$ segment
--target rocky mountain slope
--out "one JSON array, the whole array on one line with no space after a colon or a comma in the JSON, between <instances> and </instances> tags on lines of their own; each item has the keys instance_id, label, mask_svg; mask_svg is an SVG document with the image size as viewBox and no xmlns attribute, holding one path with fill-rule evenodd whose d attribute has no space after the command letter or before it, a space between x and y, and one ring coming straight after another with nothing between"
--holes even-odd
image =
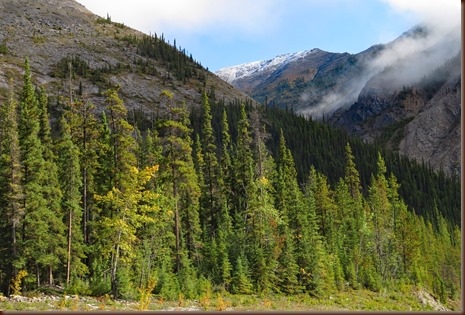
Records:
<instances>
[{"instance_id":1,"label":"rocky mountain slope","mask_svg":"<svg viewBox=\"0 0 465 315\"><path fill-rule=\"evenodd\" d=\"M379 142L410 157L427 162L435 169L441 169L450 174L460 174L460 33L458 28L448 32L439 32L426 26L416 26L390 43L374 46L356 55L330 53L317 49L300 53L298 58L279 58L222 69L216 73L232 84L261 102L285 108L290 108L299 113L319 119L323 117L332 125L358 135L368 142ZM273 66L257 67L264 64Z\"/></svg>"},{"instance_id":2,"label":"rocky mountain slope","mask_svg":"<svg viewBox=\"0 0 465 315\"><path fill-rule=\"evenodd\" d=\"M101 92L110 87L120 85L120 93L128 108L145 108L157 103L160 92L165 89L172 91L177 102L184 100L189 104L199 102L201 92L205 89L209 91L214 89L216 97L223 99L243 99L248 97L205 69L184 51L177 50L159 35L156 47L161 50L162 55L152 55L141 49L142 44L156 41L142 33L118 23L113 22L110 17L103 18L93 14L83 6L73 0L43 0L39 2L30 0L0 0L0 102L6 97L10 77L17 83L21 82L25 57L29 57L35 82L45 87L59 96L70 96L70 90L73 95L81 93L98 106L102 104ZM69 67L73 68L70 76Z\"/></svg>"},{"instance_id":3,"label":"rocky mountain slope","mask_svg":"<svg viewBox=\"0 0 465 315\"><path fill-rule=\"evenodd\" d=\"M267 102L283 108L290 107L297 109L311 107L330 88L339 87L343 82L335 84L335 76L348 78L355 73L359 72L357 65L357 57L346 53L331 53L316 48L311 50L281 55L268 60L253 62L221 69L216 72L218 76L250 95L256 100L263 103ZM303 93L305 88L310 93Z\"/></svg>"}]
</instances>

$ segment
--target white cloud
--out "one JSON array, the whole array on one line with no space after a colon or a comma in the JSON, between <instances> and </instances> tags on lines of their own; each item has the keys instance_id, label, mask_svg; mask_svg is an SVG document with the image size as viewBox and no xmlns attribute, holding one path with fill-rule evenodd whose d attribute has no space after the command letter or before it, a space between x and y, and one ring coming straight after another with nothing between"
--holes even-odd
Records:
<instances>
[{"instance_id":1,"label":"white cloud","mask_svg":"<svg viewBox=\"0 0 465 315\"><path fill-rule=\"evenodd\" d=\"M279 1L273 0L233 0L177 0L163 1L133 0L129 2L125 0L77 0L94 13L104 16L108 13L114 21L123 22L127 25L145 32L161 32L165 30L177 30L194 33L210 30L232 31L244 33L256 33L265 32L270 18L280 13L276 10Z\"/></svg>"},{"instance_id":2,"label":"white cloud","mask_svg":"<svg viewBox=\"0 0 465 315\"><path fill-rule=\"evenodd\" d=\"M426 37L401 37L390 43L373 59L364 63L364 70L356 77L347 83L340 83L344 88L328 91L315 106L302 110L302 114L320 118L324 114L329 114L341 107L352 105L370 79L374 78L387 67L393 67L393 71L388 72L377 78L385 91L400 89L404 85L410 85L418 82L440 66L447 60L456 56L460 50L460 29L459 31L461 13L460 2L456 0L381 0L387 3L395 10L401 13L414 13L416 21L427 25L428 32ZM304 92L303 101L306 96Z\"/></svg>"},{"instance_id":3,"label":"white cloud","mask_svg":"<svg viewBox=\"0 0 465 315\"><path fill-rule=\"evenodd\" d=\"M408 12L413 13L425 22L435 27L447 30L457 25L459 25L461 17L461 2L457 0L382 0L391 6L395 10L402 12Z\"/></svg>"}]
</instances>

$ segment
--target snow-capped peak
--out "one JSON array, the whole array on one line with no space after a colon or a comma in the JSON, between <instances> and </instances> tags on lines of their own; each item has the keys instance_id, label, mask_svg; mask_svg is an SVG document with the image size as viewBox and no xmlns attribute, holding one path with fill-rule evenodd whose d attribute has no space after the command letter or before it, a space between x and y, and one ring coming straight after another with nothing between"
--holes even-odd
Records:
<instances>
[{"instance_id":1,"label":"snow-capped peak","mask_svg":"<svg viewBox=\"0 0 465 315\"><path fill-rule=\"evenodd\" d=\"M221 69L215 72L219 77L229 83L234 81L251 75L258 72L268 71L272 72L283 66L288 64L299 59L303 58L309 54L315 53L321 51L316 48L315 49L302 51L294 53L288 53L277 56L271 59L252 62L246 63L239 65L227 67Z\"/></svg>"}]
</instances>

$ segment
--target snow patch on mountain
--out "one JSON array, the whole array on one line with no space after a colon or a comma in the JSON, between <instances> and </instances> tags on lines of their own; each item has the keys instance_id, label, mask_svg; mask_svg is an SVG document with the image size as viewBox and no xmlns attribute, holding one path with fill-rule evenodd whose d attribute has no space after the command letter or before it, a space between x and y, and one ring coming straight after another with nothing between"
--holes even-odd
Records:
<instances>
[{"instance_id":1,"label":"snow patch on mountain","mask_svg":"<svg viewBox=\"0 0 465 315\"><path fill-rule=\"evenodd\" d=\"M285 66L290 63L298 60L304 58L310 54L312 54L322 51L316 48L315 49L302 51L294 53L288 53L277 56L271 59L252 62L242 64L223 68L215 72L215 74L225 81L231 83L236 80L246 77L250 76L258 72L262 72L266 71L273 72L280 68Z\"/></svg>"}]
</instances>

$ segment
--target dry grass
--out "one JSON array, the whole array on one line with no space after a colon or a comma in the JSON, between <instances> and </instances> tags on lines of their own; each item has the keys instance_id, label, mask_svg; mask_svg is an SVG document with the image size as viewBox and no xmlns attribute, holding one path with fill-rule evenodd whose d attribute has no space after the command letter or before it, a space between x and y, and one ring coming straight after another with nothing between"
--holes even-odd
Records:
<instances>
[{"instance_id":1,"label":"dry grass","mask_svg":"<svg viewBox=\"0 0 465 315\"><path fill-rule=\"evenodd\" d=\"M217 311L349 311L434 311L431 306L420 301L417 288L411 287L408 292L381 292L377 293L366 290L349 290L335 293L324 297L316 298L305 294L289 296L272 294L264 296L250 295L232 295L227 293L203 294L199 300L187 300L182 296L174 301L167 301L161 298L156 298L151 295L145 296L142 309L152 311L172 310L185 311L196 310ZM34 311L51 311L55 310L66 311L134 311L141 310L141 301L134 301L112 300L108 295L100 298L71 296L56 297L56 300L47 299L37 302L12 301L5 298L0 299L0 310ZM461 306L460 301L450 301L447 306L452 310L459 311Z\"/></svg>"}]
</instances>

